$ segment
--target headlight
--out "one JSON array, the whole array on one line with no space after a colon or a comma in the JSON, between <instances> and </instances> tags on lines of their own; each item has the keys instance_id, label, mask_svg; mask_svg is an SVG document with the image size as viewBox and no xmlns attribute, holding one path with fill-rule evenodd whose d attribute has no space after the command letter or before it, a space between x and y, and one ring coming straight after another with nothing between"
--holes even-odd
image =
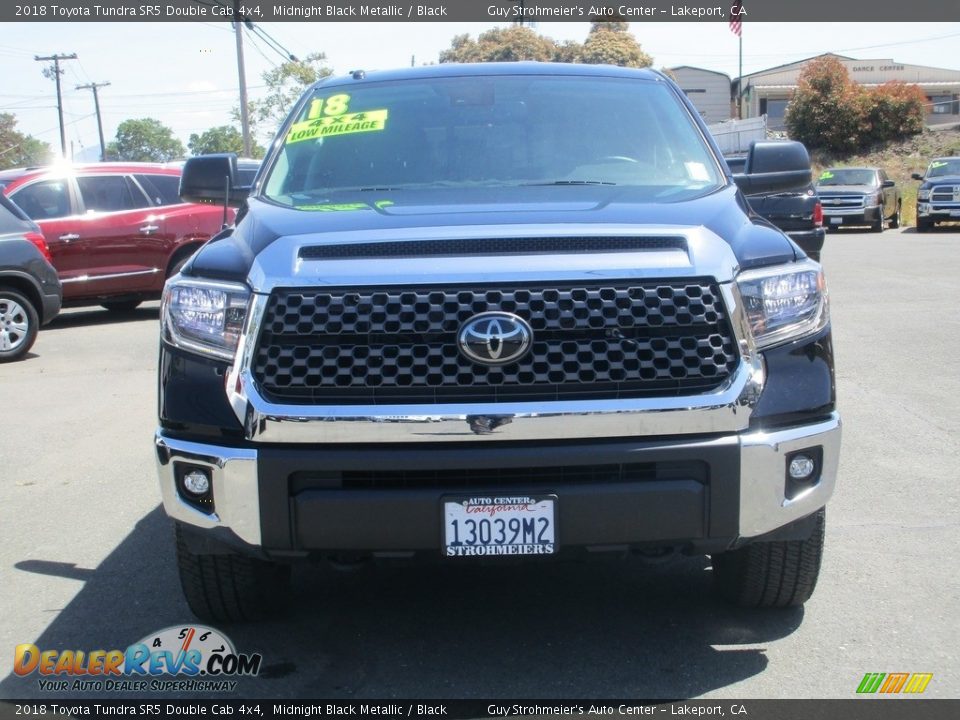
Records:
<instances>
[{"instance_id":1,"label":"headlight","mask_svg":"<svg viewBox=\"0 0 960 720\"><path fill-rule=\"evenodd\" d=\"M167 283L164 289L161 311L161 333L163 338L172 344L202 354L229 360L233 359L246 317L250 294L249 288L241 284L186 279L178 276Z\"/></svg>"},{"instance_id":2,"label":"headlight","mask_svg":"<svg viewBox=\"0 0 960 720\"><path fill-rule=\"evenodd\" d=\"M923 200L929 200L931 192L930 187L925 189L920 189L918 192L918 199Z\"/></svg>"},{"instance_id":3,"label":"headlight","mask_svg":"<svg viewBox=\"0 0 960 720\"><path fill-rule=\"evenodd\" d=\"M817 332L829 323L828 295L822 268L811 260L796 263L747 271L738 275L737 282L750 326L759 350L789 341Z\"/></svg>"}]
</instances>

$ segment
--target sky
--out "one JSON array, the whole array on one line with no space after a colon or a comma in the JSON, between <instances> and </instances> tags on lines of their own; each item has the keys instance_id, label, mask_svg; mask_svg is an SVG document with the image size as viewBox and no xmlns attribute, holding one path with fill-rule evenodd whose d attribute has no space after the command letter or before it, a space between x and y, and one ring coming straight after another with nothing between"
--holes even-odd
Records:
<instances>
[{"instance_id":1,"label":"sky","mask_svg":"<svg viewBox=\"0 0 960 720\"><path fill-rule=\"evenodd\" d=\"M75 154L95 154L98 143L92 93L74 86L96 82L112 83L99 91L106 141L113 139L118 124L128 118L154 117L170 127L186 146L190 134L231 122L229 111L239 105L234 34L228 22L131 23L0 23L0 111L17 115L18 129L60 148L54 83L41 75L44 64L33 57L77 53L78 60L63 62L64 107L68 146L72 141ZM743 74L828 52L864 59L882 59L960 70L960 23L743 23ZM456 34L474 35L504 23L331 23L319 22L261 23L261 27L284 47L299 57L318 51L326 53L329 66L338 74L357 69L387 69L434 62ZM738 41L724 22L682 23L631 23L630 30L658 67L690 65L738 76ZM283 60L266 43L245 33L246 76L251 99L262 93L261 74ZM590 25L586 22L538 23L535 30L554 39L584 41Z\"/></svg>"}]
</instances>

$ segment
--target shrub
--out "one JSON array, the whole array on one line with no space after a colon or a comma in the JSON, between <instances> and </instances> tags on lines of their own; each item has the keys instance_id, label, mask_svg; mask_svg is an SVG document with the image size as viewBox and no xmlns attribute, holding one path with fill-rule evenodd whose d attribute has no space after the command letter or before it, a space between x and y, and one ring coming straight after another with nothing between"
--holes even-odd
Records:
<instances>
[{"instance_id":1,"label":"shrub","mask_svg":"<svg viewBox=\"0 0 960 720\"><path fill-rule=\"evenodd\" d=\"M822 149L837 153L850 153L875 143L890 141L922 132L924 95L917 86L894 82L869 90L851 80L845 67L835 57L826 56L810 62L800 74L798 87L787 109L785 120L790 135L813 149Z\"/></svg>"}]
</instances>

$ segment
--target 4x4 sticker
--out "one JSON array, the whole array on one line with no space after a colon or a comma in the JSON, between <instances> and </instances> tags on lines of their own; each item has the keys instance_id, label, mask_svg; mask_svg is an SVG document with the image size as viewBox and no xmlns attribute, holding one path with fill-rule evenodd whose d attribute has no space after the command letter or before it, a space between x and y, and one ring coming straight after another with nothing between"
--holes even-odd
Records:
<instances>
[{"instance_id":1,"label":"4x4 sticker","mask_svg":"<svg viewBox=\"0 0 960 720\"><path fill-rule=\"evenodd\" d=\"M826 171L822 172L819 178L821 180L829 179L834 177L833 173L829 171Z\"/></svg>"},{"instance_id":2,"label":"4x4 sticker","mask_svg":"<svg viewBox=\"0 0 960 720\"><path fill-rule=\"evenodd\" d=\"M948 163L944 161L935 161L930 164L930 168L933 169L943 167L947 165Z\"/></svg>"},{"instance_id":3,"label":"4x4 sticker","mask_svg":"<svg viewBox=\"0 0 960 720\"><path fill-rule=\"evenodd\" d=\"M388 116L388 109L381 109L368 111L321 117L296 123L291 127L284 143L290 144L318 138L350 134L381 131L385 129Z\"/></svg>"}]
</instances>

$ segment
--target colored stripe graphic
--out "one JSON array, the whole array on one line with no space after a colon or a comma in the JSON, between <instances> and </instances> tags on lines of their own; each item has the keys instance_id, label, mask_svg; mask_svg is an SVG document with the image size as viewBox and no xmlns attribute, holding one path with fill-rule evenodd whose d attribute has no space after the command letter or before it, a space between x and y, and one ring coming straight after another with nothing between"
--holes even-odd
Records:
<instances>
[{"instance_id":1,"label":"colored stripe graphic","mask_svg":"<svg viewBox=\"0 0 960 720\"><path fill-rule=\"evenodd\" d=\"M899 693L906 682L909 675L908 673L889 673L879 692L888 694Z\"/></svg>"},{"instance_id":2,"label":"colored stripe graphic","mask_svg":"<svg viewBox=\"0 0 960 720\"><path fill-rule=\"evenodd\" d=\"M933 673L914 673L911 677L903 691L905 693L923 693L933 676Z\"/></svg>"},{"instance_id":3,"label":"colored stripe graphic","mask_svg":"<svg viewBox=\"0 0 960 720\"><path fill-rule=\"evenodd\" d=\"M871 694L875 693L890 694L908 693L915 694L923 693L933 677L933 673L865 673L856 691L859 694Z\"/></svg>"},{"instance_id":4,"label":"colored stripe graphic","mask_svg":"<svg viewBox=\"0 0 960 720\"><path fill-rule=\"evenodd\" d=\"M857 689L856 693L875 693L879 687L885 676L885 673L866 673Z\"/></svg>"}]
</instances>

